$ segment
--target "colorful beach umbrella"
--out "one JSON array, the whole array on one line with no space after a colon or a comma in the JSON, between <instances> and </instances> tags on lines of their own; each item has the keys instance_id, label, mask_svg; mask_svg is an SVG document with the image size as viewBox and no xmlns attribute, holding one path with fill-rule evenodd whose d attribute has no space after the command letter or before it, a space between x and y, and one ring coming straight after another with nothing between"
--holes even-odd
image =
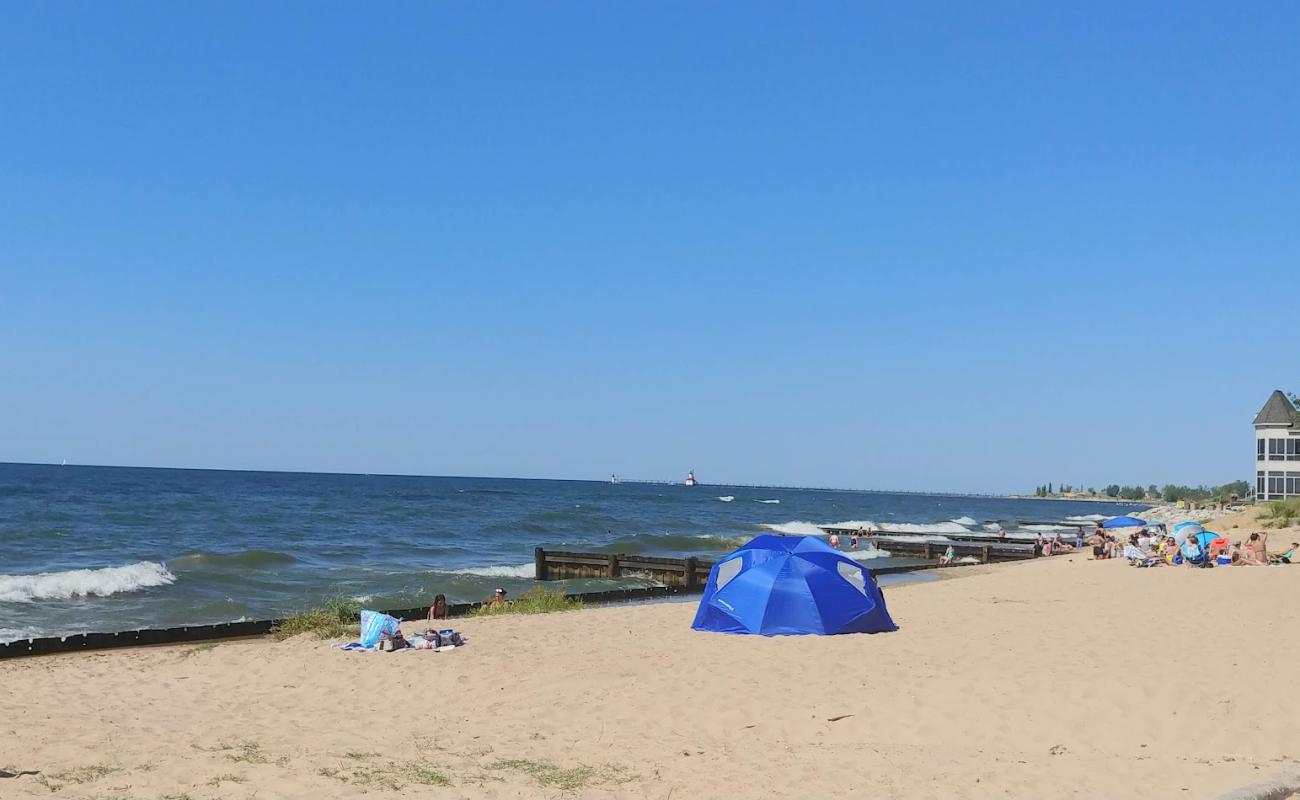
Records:
<instances>
[{"instance_id":1,"label":"colorful beach umbrella","mask_svg":"<svg viewBox=\"0 0 1300 800\"><path fill-rule=\"evenodd\" d=\"M1147 521L1137 518L1129 516L1121 516L1108 519L1101 524L1103 528L1138 527L1148 525Z\"/></svg>"},{"instance_id":2,"label":"colorful beach umbrella","mask_svg":"<svg viewBox=\"0 0 1300 800\"><path fill-rule=\"evenodd\" d=\"M1190 521L1186 521L1174 526L1172 533L1177 544L1181 547L1186 539L1190 536L1198 536L1205 532L1203 527L1198 523Z\"/></svg>"}]
</instances>

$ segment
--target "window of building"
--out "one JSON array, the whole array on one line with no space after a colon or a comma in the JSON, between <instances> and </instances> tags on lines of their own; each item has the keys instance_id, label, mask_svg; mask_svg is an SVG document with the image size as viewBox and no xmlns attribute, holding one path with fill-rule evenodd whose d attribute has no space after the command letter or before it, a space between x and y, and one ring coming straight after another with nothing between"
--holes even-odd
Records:
<instances>
[{"instance_id":1,"label":"window of building","mask_svg":"<svg viewBox=\"0 0 1300 800\"><path fill-rule=\"evenodd\" d=\"M1268 439L1268 460L1273 461L1278 461L1285 460L1284 450L1285 440L1274 438Z\"/></svg>"},{"instance_id":2,"label":"window of building","mask_svg":"<svg viewBox=\"0 0 1300 800\"><path fill-rule=\"evenodd\" d=\"M1260 470L1257 474L1256 493L1257 497L1263 499L1266 495L1265 473Z\"/></svg>"},{"instance_id":3,"label":"window of building","mask_svg":"<svg viewBox=\"0 0 1300 800\"><path fill-rule=\"evenodd\" d=\"M1257 441L1257 460L1265 460L1265 454L1266 440L1260 437Z\"/></svg>"},{"instance_id":4,"label":"window of building","mask_svg":"<svg viewBox=\"0 0 1300 800\"><path fill-rule=\"evenodd\" d=\"M1300 461L1300 437L1290 437L1283 441L1282 449L1285 451L1286 460L1291 461Z\"/></svg>"}]
</instances>

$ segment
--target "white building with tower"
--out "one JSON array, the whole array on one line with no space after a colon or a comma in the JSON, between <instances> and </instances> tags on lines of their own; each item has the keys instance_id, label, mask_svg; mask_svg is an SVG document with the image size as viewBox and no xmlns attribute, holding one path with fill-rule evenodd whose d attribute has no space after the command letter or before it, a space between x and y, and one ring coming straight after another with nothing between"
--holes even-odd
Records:
<instances>
[{"instance_id":1,"label":"white building with tower","mask_svg":"<svg viewBox=\"0 0 1300 800\"><path fill-rule=\"evenodd\" d=\"M1255 491L1257 500L1275 500L1300 496L1300 413L1282 391L1275 390L1254 420L1256 443L1256 476Z\"/></svg>"}]
</instances>

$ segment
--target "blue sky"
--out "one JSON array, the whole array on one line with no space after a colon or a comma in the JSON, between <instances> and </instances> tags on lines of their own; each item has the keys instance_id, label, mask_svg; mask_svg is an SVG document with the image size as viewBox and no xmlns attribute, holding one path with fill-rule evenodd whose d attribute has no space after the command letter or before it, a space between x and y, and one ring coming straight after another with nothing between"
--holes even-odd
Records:
<instances>
[{"instance_id":1,"label":"blue sky","mask_svg":"<svg viewBox=\"0 0 1300 800\"><path fill-rule=\"evenodd\" d=\"M6 4L0 26L0 460L570 478L678 477L692 466L704 481L983 491L1029 490L1039 482L1215 482L1250 477L1250 420L1274 387L1299 390L1296 293L1300 244L1299 18L1285 4L763 3L388 3L363 9L306 3L72 4Z\"/></svg>"}]
</instances>

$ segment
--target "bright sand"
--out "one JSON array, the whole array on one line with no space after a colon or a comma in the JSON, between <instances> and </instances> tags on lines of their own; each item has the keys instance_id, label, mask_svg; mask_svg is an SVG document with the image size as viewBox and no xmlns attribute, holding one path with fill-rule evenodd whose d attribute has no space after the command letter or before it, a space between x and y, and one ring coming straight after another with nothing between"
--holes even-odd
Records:
<instances>
[{"instance_id":1,"label":"bright sand","mask_svg":"<svg viewBox=\"0 0 1300 800\"><path fill-rule=\"evenodd\" d=\"M953 579L885 590L900 632L870 636L759 638L692 632L693 603L604 608L544 616L457 620L473 643L448 653L351 654L314 640L238 642L0 661L0 768L42 771L59 797L204 798L349 797L395 784L403 797L747 798L751 797L1050 798L1208 798L1288 769L1300 753L1300 568L1138 569L1074 555L1021 564L952 570ZM51 797L51 789L28 776L0 780L0 796Z\"/></svg>"}]
</instances>

